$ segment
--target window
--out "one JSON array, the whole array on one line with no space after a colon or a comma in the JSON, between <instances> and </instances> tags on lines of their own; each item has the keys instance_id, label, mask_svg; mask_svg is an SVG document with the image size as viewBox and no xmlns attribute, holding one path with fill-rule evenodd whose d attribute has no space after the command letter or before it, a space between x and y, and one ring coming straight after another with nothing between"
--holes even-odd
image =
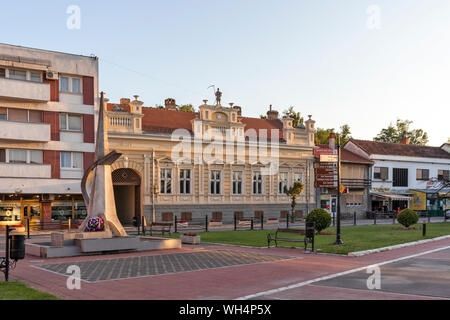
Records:
<instances>
[{"instance_id":1,"label":"window","mask_svg":"<svg viewBox=\"0 0 450 320\"><path fill-rule=\"evenodd\" d=\"M28 114L27 110L23 109L8 108L8 119L9 121L24 122L28 122Z\"/></svg>"},{"instance_id":2,"label":"window","mask_svg":"<svg viewBox=\"0 0 450 320\"><path fill-rule=\"evenodd\" d=\"M0 68L0 78L5 78L5 69L4 68Z\"/></svg>"},{"instance_id":3,"label":"window","mask_svg":"<svg viewBox=\"0 0 450 320\"><path fill-rule=\"evenodd\" d=\"M253 194L262 194L262 189L263 179L261 173L262 172L253 172Z\"/></svg>"},{"instance_id":4,"label":"window","mask_svg":"<svg viewBox=\"0 0 450 320\"><path fill-rule=\"evenodd\" d=\"M278 193L281 194L285 194L288 186L288 173L286 172L280 172L278 176Z\"/></svg>"},{"instance_id":5,"label":"window","mask_svg":"<svg viewBox=\"0 0 450 320\"><path fill-rule=\"evenodd\" d=\"M438 170L438 181L449 181L450 175L450 170Z\"/></svg>"},{"instance_id":6,"label":"window","mask_svg":"<svg viewBox=\"0 0 450 320\"><path fill-rule=\"evenodd\" d=\"M171 212L166 212L162 213L162 221L165 222L172 222L174 220L173 213Z\"/></svg>"},{"instance_id":7,"label":"window","mask_svg":"<svg viewBox=\"0 0 450 320\"><path fill-rule=\"evenodd\" d=\"M60 91L63 92L75 93L78 94L82 92L81 87L81 79L79 78L70 77L66 76L60 76Z\"/></svg>"},{"instance_id":8,"label":"window","mask_svg":"<svg viewBox=\"0 0 450 320\"><path fill-rule=\"evenodd\" d=\"M192 221L192 212L182 212L181 215L181 220L184 221Z\"/></svg>"},{"instance_id":9,"label":"window","mask_svg":"<svg viewBox=\"0 0 450 320\"><path fill-rule=\"evenodd\" d=\"M77 115L71 115L62 113L61 115L60 113L60 130L71 131L82 131L82 117Z\"/></svg>"},{"instance_id":10,"label":"window","mask_svg":"<svg viewBox=\"0 0 450 320\"><path fill-rule=\"evenodd\" d=\"M221 171L217 170L213 170L211 171L210 182L210 193L213 194L221 194Z\"/></svg>"},{"instance_id":11,"label":"window","mask_svg":"<svg viewBox=\"0 0 450 320\"><path fill-rule=\"evenodd\" d=\"M374 167L374 179L388 180L388 168L386 167Z\"/></svg>"},{"instance_id":12,"label":"window","mask_svg":"<svg viewBox=\"0 0 450 320\"><path fill-rule=\"evenodd\" d=\"M43 112L41 111L33 110L29 110L28 113L28 122L31 123L42 123L43 121Z\"/></svg>"},{"instance_id":13,"label":"window","mask_svg":"<svg viewBox=\"0 0 450 320\"><path fill-rule=\"evenodd\" d=\"M172 184L172 169L161 169L160 172L160 193L163 194L171 194L172 192L171 186Z\"/></svg>"},{"instance_id":14,"label":"window","mask_svg":"<svg viewBox=\"0 0 450 320\"><path fill-rule=\"evenodd\" d=\"M393 168L393 187L408 187L408 169Z\"/></svg>"},{"instance_id":15,"label":"window","mask_svg":"<svg viewBox=\"0 0 450 320\"><path fill-rule=\"evenodd\" d=\"M302 180L302 174L298 173L295 173L294 175L294 179L293 183L302 182L303 178Z\"/></svg>"},{"instance_id":16,"label":"window","mask_svg":"<svg viewBox=\"0 0 450 320\"><path fill-rule=\"evenodd\" d=\"M70 78L61 76L60 79L60 86L59 90L62 92L68 92L69 90L69 79Z\"/></svg>"},{"instance_id":17,"label":"window","mask_svg":"<svg viewBox=\"0 0 450 320\"><path fill-rule=\"evenodd\" d=\"M61 162L61 168L68 169L83 169L83 155L82 153L68 152L61 152L60 160Z\"/></svg>"},{"instance_id":18,"label":"window","mask_svg":"<svg viewBox=\"0 0 450 320\"><path fill-rule=\"evenodd\" d=\"M179 189L180 194L190 194L191 192L191 170L189 169L181 169L180 172L180 181L179 179L180 187L180 191ZM185 220L187 219L182 219Z\"/></svg>"},{"instance_id":19,"label":"window","mask_svg":"<svg viewBox=\"0 0 450 320\"><path fill-rule=\"evenodd\" d=\"M26 150L10 149L9 152L9 163L27 163L27 152Z\"/></svg>"},{"instance_id":20,"label":"window","mask_svg":"<svg viewBox=\"0 0 450 320\"><path fill-rule=\"evenodd\" d=\"M244 213L240 211L236 211L238 212L234 212L234 216L236 220L243 220L244 216Z\"/></svg>"},{"instance_id":21,"label":"window","mask_svg":"<svg viewBox=\"0 0 450 320\"><path fill-rule=\"evenodd\" d=\"M7 120L7 108L1 107L0 108L0 120Z\"/></svg>"},{"instance_id":22,"label":"window","mask_svg":"<svg viewBox=\"0 0 450 320\"><path fill-rule=\"evenodd\" d=\"M11 69L9 71L9 77L10 79L23 80L27 80L27 72L23 70L19 70Z\"/></svg>"},{"instance_id":23,"label":"window","mask_svg":"<svg viewBox=\"0 0 450 320\"><path fill-rule=\"evenodd\" d=\"M43 152L39 150L30 150L30 164L43 164Z\"/></svg>"},{"instance_id":24,"label":"window","mask_svg":"<svg viewBox=\"0 0 450 320\"><path fill-rule=\"evenodd\" d=\"M217 221L222 221L223 217L223 216L222 212L213 212L212 215L212 220Z\"/></svg>"},{"instance_id":25,"label":"window","mask_svg":"<svg viewBox=\"0 0 450 320\"><path fill-rule=\"evenodd\" d=\"M425 181L429 180L429 169L417 169L416 172L416 180L425 180Z\"/></svg>"},{"instance_id":26,"label":"window","mask_svg":"<svg viewBox=\"0 0 450 320\"><path fill-rule=\"evenodd\" d=\"M31 70L30 75L30 81L35 82L42 82L41 75L41 73L37 72L32 72Z\"/></svg>"},{"instance_id":27,"label":"window","mask_svg":"<svg viewBox=\"0 0 450 320\"><path fill-rule=\"evenodd\" d=\"M233 190L233 194L242 194L242 179L243 173L240 171L233 171L233 179L232 184Z\"/></svg>"},{"instance_id":28,"label":"window","mask_svg":"<svg viewBox=\"0 0 450 320\"><path fill-rule=\"evenodd\" d=\"M5 149L0 149L0 163L5 163L6 161L6 154Z\"/></svg>"}]
</instances>

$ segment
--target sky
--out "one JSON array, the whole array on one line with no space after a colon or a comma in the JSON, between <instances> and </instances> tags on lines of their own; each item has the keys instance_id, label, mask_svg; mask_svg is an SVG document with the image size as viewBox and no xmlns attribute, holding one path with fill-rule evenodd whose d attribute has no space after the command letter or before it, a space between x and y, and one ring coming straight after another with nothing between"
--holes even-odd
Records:
<instances>
[{"instance_id":1,"label":"sky","mask_svg":"<svg viewBox=\"0 0 450 320\"><path fill-rule=\"evenodd\" d=\"M0 42L11 44L99 57L100 75L100 88L113 103L123 97L139 96L146 106L162 105L167 97L175 98L178 104L201 105L204 98L214 102L213 88L207 89L213 84L223 92L222 104L234 103L243 107L243 116L256 117L267 112L271 104L281 112L292 106L304 116L311 115L319 128L337 128L348 123L354 138L371 140L384 128L398 119L413 120L412 129L424 129L430 137L429 145L440 146L450 137L450 1L446 0L269 0L195 0L105 1L101 0L15 1L2 0L1 5L3 14L0 20ZM79 6L79 15L68 9L72 6Z\"/></svg>"}]
</instances>

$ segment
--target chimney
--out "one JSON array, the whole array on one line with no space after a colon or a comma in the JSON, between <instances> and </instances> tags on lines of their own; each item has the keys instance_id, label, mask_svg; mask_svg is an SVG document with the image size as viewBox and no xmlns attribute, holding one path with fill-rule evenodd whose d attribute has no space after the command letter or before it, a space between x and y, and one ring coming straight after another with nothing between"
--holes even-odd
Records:
<instances>
[{"instance_id":1,"label":"chimney","mask_svg":"<svg viewBox=\"0 0 450 320\"><path fill-rule=\"evenodd\" d=\"M130 105L128 104L132 101L130 99L126 98L121 98L120 100L120 104L123 105Z\"/></svg>"},{"instance_id":2,"label":"chimney","mask_svg":"<svg viewBox=\"0 0 450 320\"><path fill-rule=\"evenodd\" d=\"M176 110L176 108L177 108L175 99L171 98L169 98L165 100L165 106L166 110Z\"/></svg>"},{"instance_id":3,"label":"chimney","mask_svg":"<svg viewBox=\"0 0 450 320\"><path fill-rule=\"evenodd\" d=\"M335 133L331 132L333 133L330 133L329 142L329 148L334 149L336 148L336 140Z\"/></svg>"},{"instance_id":4,"label":"chimney","mask_svg":"<svg viewBox=\"0 0 450 320\"><path fill-rule=\"evenodd\" d=\"M279 115L278 111L272 109L272 105L270 105L270 109L267 113L267 119L270 120L277 120L279 119Z\"/></svg>"},{"instance_id":5,"label":"chimney","mask_svg":"<svg viewBox=\"0 0 450 320\"><path fill-rule=\"evenodd\" d=\"M410 143L410 138L404 137L406 138L402 138L400 142L400 144L404 144L409 145Z\"/></svg>"},{"instance_id":6,"label":"chimney","mask_svg":"<svg viewBox=\"0 0 450 320\"><path fill-rule=\"evenodd\" d=\"M237 115L240 116L242 116L242 108L239 106L233 106L233 109L237 111Z\"/></svg>"}]
</instances>

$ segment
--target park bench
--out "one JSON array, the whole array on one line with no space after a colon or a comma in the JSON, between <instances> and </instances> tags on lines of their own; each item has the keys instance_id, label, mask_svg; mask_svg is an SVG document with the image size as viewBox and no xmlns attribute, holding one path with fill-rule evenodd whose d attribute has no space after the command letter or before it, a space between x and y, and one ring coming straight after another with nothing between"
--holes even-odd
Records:
<instances>
[{"instance_id":1,"label":"park bench","mask_svg":"<svg viewBox=\"0 0 450 320\"><path fill-rule=\"evenodd\" d=\"M164 233L169 233L170 236L172 226L173 224L169 222L154 222L150 224L150 233L151 237L154 231L159 232L161 232L164 237Z\"/></svg>"},{"instance_id":2,"label":"park bench","mask_svg":"<svg viewBox=\"0 0 450 320\"><path fill-rule=\"evenodd\" d=\"M307 225L306 230L292 229L286 229L278 228L276 231L274 237L270 232L267 236L268 244L269 249L271 241L275 241L275 246L278 247L278 241L287 242L303 242L305 246L305 252L307 249L308 243L312 243L312 252L314 252L314 224L311 225ZM294 238L287 238L285 235L283 238L283 234L294 234L300 236L304 236L304 239Z\"/></svg>"}]
</instances>

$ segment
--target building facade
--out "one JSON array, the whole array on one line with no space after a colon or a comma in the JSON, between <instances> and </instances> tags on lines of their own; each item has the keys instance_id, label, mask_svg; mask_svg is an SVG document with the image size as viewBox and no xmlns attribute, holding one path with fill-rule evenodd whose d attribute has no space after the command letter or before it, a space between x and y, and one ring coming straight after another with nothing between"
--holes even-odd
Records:
<instances>
[{"instance_id":1,"label":"building facade","mask_svg":"<svg viewBox=\"0 0 450 320\"><path fill-rule=\"evenodd\" d=\"M166 99L164 108L146 108L136 95L135 100L121 99L120 104L107 104L109 148L124 154L112 167L117 209L121 221L127 225L136 216L144 215L148 221L173 221L175 217L182 220L198 219L207 216L211 219L226 222L232 222L234 217L286 217L290 209L290 203L283 189L292 185L296 181L304 182L305 188L297 203L297 215L303 215L315 207L315 194L313 180L313 157L315 122L310 118L302 127L293 128L293 118L279 118L277 111L269 110L267 119L260 119L243 117L241 107L230 104L229 108L218 103L211 105L206 100L198 108L198 112L185 112L177 111L175 99Z\"/></svg>"},{"instance_id":2,"label":"building facade","mask_svg":"<svg viewBox=\"0 0 450 320\"><path fill-rule=\"evenodd\" d=\"M366 213L370 209L369 192L371 184L370 169L373 164L371 160L362 157L344 148L341 148L341 185L345 186L345 190L341 197L340 201L341 207L341 216L344 218L353 217L354 213L359 217L364 217ZM337 210L337 188L317 188L318 207L328 210L332 216L336 216ZM327 153L332 153L327 151L332 150L334 154L337 154L335 135L331 132L329 145L319 145L315 152L316 158L316 164L319 160L320 154L323 150Z\"/></svg>"},{"instance_id":3,"label":"building facade","mask_svg":"<svg viewBox=\"0 0 450 320\"><path fill-rule=\"evenodd\" d=\"M0 225L16 224L29 217L32 223L45 223L70 219L81 220L87 214L81 197L80 182L85 168L91 164L94 158L95 127L98 110L98 62L97 58L8 45L0 43Z\"/></svg>"},{"instance_id":4,"label":"building facade","mask_svg":"<svg viewBox=\"0 0 450 320\"><path fill-rule=\"evenodd\" d=\"M431 211L441 211L449 207L445 195L450 191L444 184L449 181L450 165L450 153L443 147L434 147L410 145L408 140L404 139L401 144L385 143L351 139L344 148L374 162L370 175L372 182L370 193L371 209L378 211L395 211L399 209L410 208L420 212Z\"/></svg>"}]
</instances>

